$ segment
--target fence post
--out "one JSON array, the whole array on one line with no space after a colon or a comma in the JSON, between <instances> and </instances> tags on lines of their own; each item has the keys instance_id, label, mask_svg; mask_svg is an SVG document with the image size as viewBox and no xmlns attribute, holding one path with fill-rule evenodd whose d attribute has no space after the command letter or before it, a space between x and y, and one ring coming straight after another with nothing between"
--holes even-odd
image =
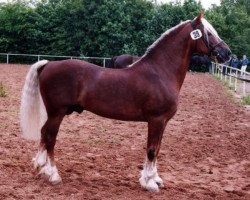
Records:
<instances>
[{"instance_id":1,"label":"fence post","mask_svg":"<svg viewBox=\"0 0 250 200\"><path fill-rule=\"evenodd\" d=\"M219 77L219 75L218 66L216 62L215 67L215 72L217 77Z\"/></svg>"},{"instance_id":2,"label":"fence post","mask_svg":"<svg viewBox=\"0 0 250 200\"><path fill-rule=\"evenodd\" d=\"M232 68L230 68L230 72L229 83L230 87L232 84L232 75L231 77L232 73ZM236 73L237 75L237 70Z\"/></svg>"},{"instance_id":3,"label":"fence post","mask_svg":"<svg viewBox=\"0 0 250 200\"><path fill-rule=\"evenodd\" d=\"M216 75L216 70L215 63L212 63L212 71L213 75Z\"/></svg>"},{"instance_id":4,"label":"fence post","mask_svg":"<svg viewBox=\"0 0 250 200\"><path fill-rule=\"evenodd\" d=\"M103 66L105 69L106 66L106 62L105 64L106 59L104 57L103 62Z\"/></svg>"},{"instance_id":5,"label":"fence post","mask_svg":"<svg viewBox=\"0 0 250 200\"><path fill-rule=\"evenodd\" d=\"M246 94L246 81L243 81L243 95L245 98ZM246 76L244 75L246 75L244 71L243 74L243 78L246 79Z\"/></svg>"},{"instance_id":6,"label":"fence post","mask_svg":"<svg viewBox=\"0 0 250 200\"><path fill-rule=\"evenodd\" d=\"M220 78L222 81L223 77L223 66L221 65L219 65L221 69L221 73Z\"/></svg>"},{"instance_id":7,"label":"fence post","mask_svg":"<svg viewBox=\"0 0 250 200\"><path fill-rule=\"evenodd\" d=\"M229 67L225 66L225 82L227 82L227 74L228 68Z\"/></svg>"},{"instance_id":8,"label":"fence post","mask_svg":"<svg viewBox=\"0 0 250 200\"><path fill-rule=\"evenodd\" d=\"M7 64L9 64L9 54L7 54Z\"/></svg>"},{"instance_id":9,"label":"fence post","mask_svg":"<svg viewBox=\"0 0 250 200\"><path fill-rule=\"evenodd\" d=\"M236 73L235 77L236 75L235 80L235 91L237 91L237 83L238 71L236 71Z\"/></svg>"},{"instance_id":10,"label":"fence post","mask_svg":"<svg viewBox=\"0 0 250 200\"><path fill-rule=\"evenodd\" d=\"M40 55L38 55L38 61L40 61Z\"/></svg>"},{"instance_id":11,"label":"fence post","mask_svg":"<svg viewBox=\"0 0 250 200\"><path fill-rule=\"evenodd\" d=\"M225 81L230 84L228 85L231 86L232 86L234 91L241 95L241 97L243 97L250 93L248 93L248 83L247 82L249 81L244 81L244 79L250 80L249 79L250 73L246 72L244 72L243 71L242 76L240 76L241 72L241 70L237 69L235 69L229 66L216 63L213 63L212 61L212 71L215 75L217 77L221 80ZM227 77L225 76L229 75L229 77ZM241 79L239 79L239 75L241 78ZM243 81L238 81L241 80ZM224 75L225 77L223 77Z\"/></svg>"},{"instance_id":12,"label":"fence post","mask_svg":"<svg viewBox=\"0 0 250 200\"><path fill-rule=\"evenodd\" d=\"M216 64L217 70L218 75L217 75L219 79L220 75L220 68L219 64Z\"/></svg>"}]
</instances>

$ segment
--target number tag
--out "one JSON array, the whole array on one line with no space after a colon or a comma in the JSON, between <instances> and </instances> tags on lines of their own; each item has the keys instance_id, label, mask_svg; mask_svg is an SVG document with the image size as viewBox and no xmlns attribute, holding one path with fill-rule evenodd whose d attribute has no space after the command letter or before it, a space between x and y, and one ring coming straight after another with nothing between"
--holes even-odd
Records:
<instances>
[{"instance_id":1,"label":"number tag","mask_svg":"<svg viewBox=\"0 0 250 200\"><path fill-rule=\"evenodd\" d=\"M190 35L193 40L196 40L202 37L202 34L200 30L198 29L194 30L190 33Z\"/></svg>"}]
</instances>

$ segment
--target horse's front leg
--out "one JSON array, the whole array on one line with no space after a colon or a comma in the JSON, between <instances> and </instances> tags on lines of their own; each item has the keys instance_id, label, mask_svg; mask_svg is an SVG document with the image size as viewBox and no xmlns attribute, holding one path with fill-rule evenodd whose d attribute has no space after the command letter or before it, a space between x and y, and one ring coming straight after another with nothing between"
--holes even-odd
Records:
<instances>
[{"instance_id":1,"label":"horse's front leg","mask_svg":"<svg viewBox=\"0 0 250 200\"><path fill-rule=\"evenodd\" d=\"M54 147L56 142L56 138L60 124L62 120L64 115L57 115L59 116L48 117L48 118L41 131L41 138L40 147L38 152L35 158L33 158L33 163L37 174L40 175L45 176L52 184L56 184L60 182L61 182L61 178L56 167L54 159Z\"/></svg>"},{"instance_id":2,"label":"horse's front leg","mask_svg":"<svg viewBox=\"0 0 250 200\"><path fill-rule=\"evenodd\" d=\"M155 192L159 191L159 187L163 187L163 182L162 180L159 176L157 172L156 162L158 153L159 152L161 143L162 137L167 121L165 118L159 117L161 118L154 118L148 121L148 133L147 150L147 154L143 169L141 172L141 176L139 180L142 187L148 190L148 191Z\"/></svg>"}]
</instances>

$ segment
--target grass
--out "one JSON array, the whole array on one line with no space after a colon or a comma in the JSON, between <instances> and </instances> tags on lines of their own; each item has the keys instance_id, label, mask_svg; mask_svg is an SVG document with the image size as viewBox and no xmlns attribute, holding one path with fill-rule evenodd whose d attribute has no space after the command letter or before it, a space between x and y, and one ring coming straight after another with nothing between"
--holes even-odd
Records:
<instances>
[{"instance_id":1,"label":"grass","mask_svg":"<svg viewBox=\"0 0 250 200\"><path fill-rule=\"evenodd\" d=\"M1 81L0 83L0 97L7 97L7 92L5 87Z\"/></svg>"},{"instance_id":2,"label":"grass","mask_svg":"<svg viewBox=\"0 0 250 200\"><path fill-rule=\"evenodd\" d=\"M225 86L231 90L234 90L234 86L228 84L230 83L227 82L222 83L225 85L223 86Z\"/></svg>"},{"instance_id":3,"label":"grass","mask_svg":"<svg viewBox=\"0 0 250 200\"><path fill-rule=\"evenodd\" d=\"M243 100L244 104L249 105L250 105L250 95L246 95L248 96L243 97Z\"/></svg>"},{"instance_id":4,"label":"grass","mask_svg":"<svg viewBox=\"0 0 250 200\"><path fill-rule=\"evenodd\" d=\"M213 75L215 79L221 81L221 78L216 75Z\"/></svg>"},{"instance_id":5,"label":"grass","mask_svg":"<svg viewBox=\"0 0 250 200\"><path fill-rule=\"evenodd\" d=\"M223 82L224 87L225 86L230 90L234 90L234 86L233 85L229 85L229 83L224 81L225 80L220 78L222 77L215 75L213 75L216 80Z\"/></svg>"}]
</instances>

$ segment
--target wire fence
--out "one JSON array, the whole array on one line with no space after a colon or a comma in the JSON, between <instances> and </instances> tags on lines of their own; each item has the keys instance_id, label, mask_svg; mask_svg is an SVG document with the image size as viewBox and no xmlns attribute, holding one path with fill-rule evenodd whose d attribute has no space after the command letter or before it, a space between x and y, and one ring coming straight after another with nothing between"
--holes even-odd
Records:
<instances>
[{"instance_id":1,"label":"wire fence","mask_svg":"<svg viewBox=\"0 0 250 200\"><path fill-rule=\"evenodd\" d=\"M235 68L222 64L216 63L212 63L212 67L211 71L214 75L227 84L229 88L233 90L239 95L242 97L244 97L248 95L250 95L250 73L248 72L243 72L239 69Z\"/></svg>"},{"instance_id":2,"label":"wire fence","mask_svg":"<svg viewBox=\"0 0 250 200\"><path fill-rule=\"evenodd\" d=\"M49 55L43 55L27 54L23 54L5 53L0 53L0 62L9 64L11 63L15 63L30 64L44 59L51 60L55 60L72 59L76 59L85 60L98 65L100 66L107 67L110 60L110 58L106 57L94 57L76 56L67 56Z\"/></svg>"},{"instance_id":3,"label":"wire fence","mask_svg":"<svg viewBox=\"0 0 250 200\"><path fill-rule=\"evenodd\" d=\"M221 80L223 80L227 85L228 83L229 88L232 89L238 94L243 97L249 95L250 95L250 73L248 72L242 72L241 70L222 64L216 63L212 63L212 65L210 71L213 74ZM78 59L87 61L96 64L100 66L107 67L111 58L105 57L96 57L74 56L66 56L50 55L46 55L24 54L4 53L0 53L0 63L8 63L6 64L15 63L30 64L43 59L52 60L74 59Z\"/></svg>"}]
</instances>

